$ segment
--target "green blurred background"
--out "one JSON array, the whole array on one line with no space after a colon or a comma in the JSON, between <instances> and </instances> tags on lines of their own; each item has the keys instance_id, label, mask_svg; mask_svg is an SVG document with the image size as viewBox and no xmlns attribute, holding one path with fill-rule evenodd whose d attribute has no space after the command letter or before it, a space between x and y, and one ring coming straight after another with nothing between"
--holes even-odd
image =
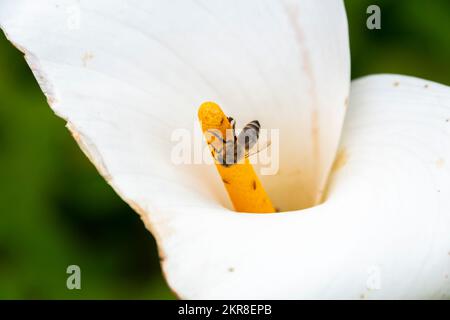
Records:
<instances>
[{"instance_id":1,"label":"green blurred background","mask_svg":"<svg viewBox=\"0 0 450 320\"><path fill-rule=\"evenodd\" d=\"M162 277L155 241L145 229L139 218L112 190L103 180L80 150L64 126L64 121L56 117L47 105L46 101L22 56L0 33L0 299L24 298L29 299L91 299L162 299L175 298ZM446 84L450 84L450 0L392 0L380 1L346 0L350 31L353 78L373 73L397 73L417 76ZM380 5L382 13L382 30L368 30L366 26L366 7L371 4ZM72 264L80 265L82 272L82 290L68 290L66 286L66 267Z\"/></svg>"}]
</instances>

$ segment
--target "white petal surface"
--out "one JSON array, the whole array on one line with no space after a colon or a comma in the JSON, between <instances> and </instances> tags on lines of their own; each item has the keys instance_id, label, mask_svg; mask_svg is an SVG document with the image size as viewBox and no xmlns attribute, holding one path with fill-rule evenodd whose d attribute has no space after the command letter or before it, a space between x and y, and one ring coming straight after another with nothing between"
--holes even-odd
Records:
<instances>
[{"instance_id":1,"label":"white petal surface","mask_svg":"<svg viewBox=\"0 0 450 320\"><path fill-rule=\"evenodd\" d=\"M353 83L349 111L327 201L320 206L302 211L281 214L261 215L231 214L219 208L197 208L180 219L173 220L170 226L171 237L164 241L165 262L164 267L170 283L181 296L187 298L284 298L288 299L313 298L385 299L402 298L450 298L450 89L442 85L410 77L391 75L381 75L360 79ZM167 209L167 216L174 215L183 208Z\"/></svg>"},{"instance_id":2,"label":"white petal surface","mask_svg":"<svg viewBox=\"0 0 450 320\"><path fill-rule=\"evenodd\" d=\"M154 211L176 202L185 206L198 205L205 202L221 202L222 206L231 207L219 177L212 166L174 166L171 162L172 132L180 127L200 134L197 123L197 110L202 101L213 100L220 104L226 113L238 120L238 127L257 118L265 129L280 129L281 162L278 175L262 177L263 183L276 206L283 210L296 209L311 205L319 199L336 152L345 110L345 103L349 88L349 49L345 11L341 1L289 0L213 0L172 1L102 0L93 1L53 0L42 2L31 0L3 0L0 4L0 24L10 40L23 50L54 110L67 120L97 165L122 196ZM288 195L286 191L295 192L295 196Z\"/></svg>"},{"instance_id":3,"label":"white petal surface","mask_svg":"<svg viewBox=\"0 0 450 320\"><path fill-rule=\"evenodd\" d=\"M399 76L380 76L358 80L352 89L351 110L346 126L342 147L326 204L303 212L269 215L235 214L223 208L228 202L213 167L205 165L175 166L170 162L171 134L175 128L192 128L196 120L196 108L204 100L215 100L241 123L257 118L267 128L281 128L281 174L262 178L275 203L285 209L294 208L317 195L314 189L321 189L334 155L343 117L349 77L348 47L344 12L340 1L282 1L170 1L80 1L1 1L0 6L0 24L11 40L23 50L54 110L69 122L69 127L82 148L117 192L137 210L157 238L164 260L163 266L171 286L182 298L444 298L449 296L450 250L450 123L449 88L425 81Z\"/></svg>"}]
</instances>

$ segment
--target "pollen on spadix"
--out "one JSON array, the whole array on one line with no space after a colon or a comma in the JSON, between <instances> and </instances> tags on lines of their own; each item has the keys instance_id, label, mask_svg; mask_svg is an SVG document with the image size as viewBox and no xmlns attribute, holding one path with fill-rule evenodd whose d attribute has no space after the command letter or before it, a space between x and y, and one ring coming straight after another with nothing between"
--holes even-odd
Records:
<instances>
[{"instance_id":1,"label":"pollen on spadix","mask_svg":"<svg viewBox=\"0 0 450 320\"><path fill-rule=\"evenodd\" d=\"M235 210L239 212L260 213L274 213L275 211L270 199L264 189L252 165L246 157L242 162L226 167L215 160L216 167L228 194ZM227 131L232 129L230 122L227 117L218 105L213 102L205 102L199 107L198 116L202 129L212 153L214 150L212 144L212 140L205 136L209 130L216 130L220 133L222 137L227 137Z\"/></svg>"}]
</instances>

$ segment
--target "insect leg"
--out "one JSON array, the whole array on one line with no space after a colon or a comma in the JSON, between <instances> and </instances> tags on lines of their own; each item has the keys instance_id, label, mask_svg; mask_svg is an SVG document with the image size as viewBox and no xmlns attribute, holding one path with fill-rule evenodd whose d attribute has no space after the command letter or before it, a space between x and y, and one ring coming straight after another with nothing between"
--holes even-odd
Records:
<instances>
[{"instance_id":1,"label":"insect leg","mask_svg":"<svg viewBox=\"0 0 450 320\"><path fill-rule=\"evenodd\" d=\"M218 149L212 144L209 145L213 148L215 154L223 153L222 152L223 150L223 146L220 150Z\"/></svg>"},{"instance_id":2,"label":"insect leg","mask_svg":"<svg viewBox=\"0 0 450 320\"><path fill-rule=\"evenodd\" d=\"M236 133L235 132L236 122L232 117L228 117L228 121L229 121L232 128L233 138L234 141L238 140L237 139Z\"/></svg>"},{"instance_id":3,"label":"insect leg","mask_svg":"<svg viewBox=\"0 0 450 320\"><path fill-rule=\"evenodd\" d=\"M210 144L213 150L211 153L214 158L217 162L222 163L223 161L222 152L223 154L223 146L220 150L216 148L213 144Z\"/></svg>"},{"instance_id":4,"label":"insect leg","mask_svg":"<svg viewBox=\"0 0 450 320\"><path fill-rule=\"evenodd\" d=\"M207 132L211 134L221 141L223 143L227 143L227 141L223 138L221 134L220 134L215 131L219 131L216 129L209 129L205 132Z\"/></svg>"}]
</instances>

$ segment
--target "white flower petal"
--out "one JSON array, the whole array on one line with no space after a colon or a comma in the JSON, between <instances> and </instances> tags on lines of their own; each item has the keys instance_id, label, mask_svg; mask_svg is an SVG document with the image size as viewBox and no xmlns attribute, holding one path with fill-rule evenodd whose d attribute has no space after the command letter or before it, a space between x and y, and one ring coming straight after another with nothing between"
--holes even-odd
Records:
<instances>
[{"instance_id":1,"label":"white flower petal","mask_svg":"<svg viewBox=\"0 0 450 320\"><path fill-rule=\"evenodd\" d=\"M22 49L56 112L67 119L77 141L113 187L138 211L157 237L165 259L163 265L171 286L184 298L444 298L449 296L450 226L450 100L448 87L422 80L399 76L377 76L356 81L352 89L351 108L327 203L305 211L270 215L251 215L231 213L216 202L223 194L214 172L207 166L175 167L169 162L170 146L167 141L173 128L188 127L195 121L196 106L204 100L216 100L240 120L247 121L256 116L270 127L286 124L292 137L287 144L295 160L299 152L292 141L302 140L303 126L293 129L289 115L301 115L317 99L320 111L324 105L335 107L345 96L348 73L347 40L343 33L343 13L339 2L335 17L327 10L334 2L323 5L323 28L313 28L317 14L306 14L312 2L298 2L307 50L316 81L312 81L299 66L308 66L292 55L305 58L296 41L298 33L277 2L269 2L274 10L256 9L242 2L215 8L200 4L198 13L184 17L185 10L195 12L182 1L179 9L163 8L164 2L152 2L153 6L136 2L133 7L119 7L126 2L116 1L108 7L96 8L107 2L83 3L80 30L68 23L68 16L77 12L73 1L49 1L44 4L33 1L2 1L0 13L0 23L10 38ZM336 27L340 28L334 40L322 41ZM339 109L331 109L327 115L340 118ZM264 23L268 13L274 13L273 24ZM333 154L333 139L323 139L329 143L328 154ZM295 123L308 125L311 119L295 119ZM317 93L304 92L313 82ZM289 161L281 167L298 169ZM297 114L292 106L302 105ZM268 181L270 190L278 184ZM279 110L278 119L273 119L275 110ZM199 37L187 38L194 33Z\"/></svg>"},{"instance_id":2,"label":"white flower petal","mask_svg":"<svg viewBox=\"0 0 450 320\"><path fill-rule=\"evenodd\" d=\"M307 210L280 214L261 215L231 214L225 210L205 207L188 210L180 207L167 209L166 216L175 216L177 211L185 210L185 216L171 220L170 235L163 241L163 250L166 255L164 266L170 285L184 298L276 298L296 299L325 298L376 299L411 298L450 298L450 91L448 87L420 79L394 75L378 75L357 80L352 84L350 107L327 201L321 205Z\"/></svg>"},{"instance_id":3,"label":"white flower petal","mask_svg":"<svg viewBox=\"0 0 450 320\"><path fill-rule=\"evenodd\" d=\"M221 182L212 166L174 166L171 162L171 133L179 127L194 131L198 106L206 100L216 101L242 125L257 118L265 129L280 128L281 163L278 175L262 177L263 183L276 206L284 210L297 209L314 204L320 199L338 144L349 87L349 53L346 17L342 1L288 0L262 1L258 0L172 1L103 0L91 1L53 0L42 2L31 0L5 0L0 3L0 24L10 40L23 50L55 112L67 120L87 153L120 194L157 214L158 208L178 204L186 206L219 201L223 206L231 207Z\"/></svg>"},{"instance_id":4,"label":"white flower petal","mask_svg":"<svg viewBox=\"0 0 450 320\"><path fill-rule=\"evenodd\" d=\"M173 166L170 162L170 133L177 127L190 128L195 121L197 105L204 100L215 100L239 120L246 121L256 117L271 127L286 125L292 137L297 137L289 114L301 115L304 110L293 107L304 102L309 108L311 100L336 101L345 99L346 59L347 42L332 61L324 58L324 65L334 71L328 74L311 61L317 72L317 93L304 100L299 96L310 83L303 70L293 71L296 61L290 52L299 53L295 41L277 42L278 54L287 54L283 59L275 59L267 45L292 27L276 2L270 2L277 10L256 9L238 2L235 7L208 8L212 15L222 19L221 28L208 24L208 28L189 30L205 37L201 42L207 51L200 53L200 46L189 47L199 39L180 39L177 35L197 21L181 15L177 18L180 24L164 25L169 29L154 31L169 37L186 57L187 66L177 65L175 57L163 56L132 27L134 23L148 23L145 18L131 20L115 30L123 46L115 52L110 29L121 19L117 9L100 14L93 8L83 9L82 13L95 17L84 22L94 24L76 35L58 30L59 15L49 15L48 22L42 26L42 16L48 8L30 4L16 20L7 6L0 19L9 36L28 53L27 58L48 94L54 109L68 120L75 137L113 187L138 211L157 237L164 256L164 269L170 284L182 298L448 298L450 293L450 88L429 81L394 75L375 76L356 81L352 87L351 105L327 203L301 212L269 215L236 214L224 209L217 198L223 195L214 168L206 166ZM314 15L306 15L305 36L316 35L309 59L314 60L331 52L323 49L319 31L312 29ZM279 13L272 21L284 21L277 31L257 29L266 27L259 14ZM232 34L252 44L244 50L226 37ZM291 149L283 151L297 160L294 138L283 140ZM281 103L268 103L271 94L280 95ZM239 24L237 14L243 11L247 28ZM312 10L311 2L298 2L300 8ZM207 78L222 94L217 94L204 82ZM262 60L259 71L249 63ZM159 21L144 31L151 30L165 24ZM312 121L295 118L296 123L306 124ZM268 181L269 190L281 184ZM263 79L273 86L273 91L266 88ZM112 15L117 22L106 22ZM216 42L217 33L225 38ZM193 64L195 72L187 71ZM329 14L324 4L324 15Z\"/></svg>"}]
</instances>

